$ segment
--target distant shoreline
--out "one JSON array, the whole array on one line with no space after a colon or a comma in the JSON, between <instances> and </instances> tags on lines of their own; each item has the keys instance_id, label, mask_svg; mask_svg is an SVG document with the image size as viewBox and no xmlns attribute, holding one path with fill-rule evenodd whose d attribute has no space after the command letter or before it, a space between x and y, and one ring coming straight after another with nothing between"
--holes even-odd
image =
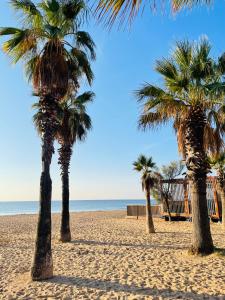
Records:
<instances>
[{"instance_id":1,"label":"distant shoreline","mask_svg":"<svg viewBox=\"0 0 225 300\"><path fill-rule=\"evenodd\" d=\"M145 205L145 200L138 199L136 200L133 199L129 200L125 199L126 200L70 200L70 211L75 213L80 212L85 212L89 211L91 212L102 211L109 211L126 210L127 205ZM10 201L4 202L0 201L0 216L21 215L34 215L38 213L39 209L39 201ZM62 206L62 201L58 200L52 202L52 213L60 213ZM155 205L156 203L154 199L152 199L152 205Z\"/></svg>"},{"instance_id":2,"label":"distant shoreline","mask_svg":"<svg viewBox=\"0 0 225 300\"><path fill-rule=\"evenodd\" d=\"M109 212L113 213L120 212L126 212L126 209L117 209L115 210L97 210L81 211L70 211L70 214L74 214L91 213L105 213ZM34 212L36 213L25 213L9 214L1 214L0 212L0 218L3 217L13 217L28 216L38 216L38 212ZM56 216L61 214L61 212L52 212L52 215L56 215Z\"/></svg>"}]
</instances>

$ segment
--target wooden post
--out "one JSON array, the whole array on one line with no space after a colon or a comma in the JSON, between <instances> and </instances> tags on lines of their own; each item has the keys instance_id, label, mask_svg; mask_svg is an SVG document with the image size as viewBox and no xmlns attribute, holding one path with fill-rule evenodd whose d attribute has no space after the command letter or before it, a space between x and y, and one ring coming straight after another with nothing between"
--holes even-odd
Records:
<instances>
[{"instance_id":1,"label":"wooden post","mask_svg":"<svg viewBox=\"0 0 225 300\"><path fill-rule=\"evenodd\" d=\"M139 207L137 205L137 219L138 221L139 213Z\"/></svg>"},{"instance_id":2,"label":"wooden post","mask_svg":"<svg viewBox=\"0 0 225 300\"><path fill-rule=\"evenodd\" d=\"M215 205L216 217L219 219L220 218L219 209L218 196L216 188L217 182L216 178L212 178L211 181L212 179L212 185L214 197L214 201Z\"/></svg>"},{"instance_id":3,"label":"wooden post","mask_svg":"<svg viewBox=\"0 0 225 300\"><path fill-rule=\"evenodd\" d=\"M189 217L190 215L189 205L188 196L187 180L184 180L183 184L184 190L184 194L185 210L186 216Z\"/></svg>"}]
</instances>

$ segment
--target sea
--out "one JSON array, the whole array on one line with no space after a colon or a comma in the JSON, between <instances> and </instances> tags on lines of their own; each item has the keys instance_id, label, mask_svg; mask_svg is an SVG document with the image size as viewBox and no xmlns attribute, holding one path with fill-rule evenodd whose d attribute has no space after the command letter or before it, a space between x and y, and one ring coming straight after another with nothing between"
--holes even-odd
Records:
<instances>
[{"instance_id":1,"label":"sea","mask_svg":"<svg viewBox=\"0 0 225 300\"><path fill-rule=\"evenodd\" d=\"M70 212L95 211L102 211L121 210L125 210L128 205L145 205L145 200L130 200L70 200ZM30 214L34 214L38 213L39 207L39 201L0 201L0 215L7 215ZM61 201L52 201L52 212L57 213L61 212L61 208L62 204ZM153 198L152 205L156 204Z\"/></svg>"}]
</instances>

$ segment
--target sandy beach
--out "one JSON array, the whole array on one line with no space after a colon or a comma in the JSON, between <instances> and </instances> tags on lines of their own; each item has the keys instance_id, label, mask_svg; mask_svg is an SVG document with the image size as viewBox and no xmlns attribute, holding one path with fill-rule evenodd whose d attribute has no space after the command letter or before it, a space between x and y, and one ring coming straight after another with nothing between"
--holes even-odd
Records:
<instances>
[{"instance_id":1,"label":"sandy beach","mask_svg":"<svg viewBox=\"0 0 225 300\"><path fill-rule=\"evenodd\" d=\"M187 254L187 250L191 236L191 222L174 222L170 224L160 219L155 219L156 234L145 235L145 220L125 219L125 212L121 211L111 212L88 212L71 214L72 242L64 245L58 241L60 214L53 214L53 230L52 243L55 275L53 279L42 282L31 282L29 275L33 251L37 219L37 215L0 216L0 299L111 299L159 299L225 299L225 255L216 253L207 257L194 257ZM225 249L225 235L219 224L212 224L213 239L216 247Z\"/></svg>"}]
</instances>

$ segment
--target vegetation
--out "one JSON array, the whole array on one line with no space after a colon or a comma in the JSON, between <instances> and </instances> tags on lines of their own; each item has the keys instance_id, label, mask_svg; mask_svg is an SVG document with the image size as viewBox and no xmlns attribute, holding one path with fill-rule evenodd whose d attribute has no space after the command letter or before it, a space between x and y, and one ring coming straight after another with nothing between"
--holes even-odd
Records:
<instances>
[{"instance_id":1,"label":"vegetation","mask_svg":"<svg viewBox=\"0 0 225 300\"><path fill-rule=\"evenodd\" d=\"M172 161L170 164L162 166L159 172L160 179L167 181L162 184L161 185L161 181L159 181L159 184L155 185L154 190L154 197L155 197L161 201L163 201L166 207L168 213L169 219L170 222L171 220L171 214L170 210L169 201L173 201L173 180L177 178L177 177L181 175L184 169L184 165L182 161Z\"/></svg>"},{"instance_id":2,"label":"vegetation","mask_svg":"<svg viewBox=\"0 0 225 300\"><path fill-rule=\"evenodd\" d=\"M145 1L139 0L99 0L95 9L99 19L106 19L108 24L111 26L115 21L117 19L119 19L121 23L127 19L131 21L135 18L139 11L143 11L144 7L148 5L154 10L159 6L164 3L164 1L146 0ZM210 4L214 1L210 0L170 0L172 11L177 11L184 7L191 7L198 4Z\"/></svg>"},{"instance_id":3,"label":"vegetation","mask_svg":"<svg viewBox=\"0 0 225 300\"><path fill-rule=\"evenodd\" d=\"M57 131L57 139L60 145L58 152L59 156L58 162L61 167L62 189L62 210L61 225L60 238L62 242L71 242L71 236L69 219L69 169L72 153L72 149L74 144L78 141L82 141L86 138L88 130L92 129L91 128L91 121L90 117L86 112L86 105L93 100L94 94L90 92L86 92L79 96L78 97L72 96L66 102L62 103L61 107L62 111L60 118L60 123L59 127Z\"/></svg>"},{"instance_id":4,"label":"vegetation","mask_svg":"<svg viewBox=\"0 0 225 300\"><path fill-rule=\"evenodd\" d=\"M149 233L155 233L155 230L153 222L151 208L150 195L150 191L158 181L158 176L156 172L153 170L156 168L156 164L153 161L151 157L147 158L146 156L142 155L140 155L137 160L133 163L134 169L135 170L142 173L141 181L142 185L142 190L145 192L146 196L146 232Z\"/></svg>"},{"instance_id":5,"label":"vegetation","mask_svg":"<svg viewBox=\"0 0 225 300\"><path fill-rule=\"evenodd\" d=\"M89 83L91 83L93 76L88 59L87 51L94 60L94 44L88 33L79 30L80 26L87 16L88 11L84 1L79 0L75 1L70 0L65 2L54 0L39 2L36 6L32 1L18 0L11 0L12 7L23 16L21 28L17 28L9 27L0 29L0 35L10 35L10 38L3 44L3 48L6 53L10 55L14 64L20 60L24 60L28 78L32 80L35 91L40 97L39 103L43 116L41 124L42 140L42 172L40 182L40 209L38 223L36 245L35 252L31 274L33 280L42 280L53 276L53 266L51 248L51 202L52 184L50 176L50 168L52 156L54 152L54 147L53 143L59 123L58 116L58 103L63 100L69 89L78 87L78 78L80 75L80 71L85 74Z\"/></svg>"},{"instance_id":6,"label":"vegetation","mask_svg":"<svg viewBox=\"0 0 225 300\"><path fill-rule=\"evenodd\" d=\"M91 129L91 120L90 116L86 113L86 105L94 99L94 93L90 92L86 92L76 97L73 93L67 100L66 100L59 104L58 111L58 118L59 122L56 133L56 138L60 146L58 150L59 156L58 162L61 167L62 189L62 208L61 223L60 240L63 242L67 242L71 241L70 221L69 212L69 170L73 149L74 144L78 141L84 141L87 135L87 131ZM39 134L41 134L41 126L43 118L43 114L39 104L39 102L32 106L38 110L34 117L34 122Z\"/></svg>"},{"instance_id":7,"label":"vegetation","mask_svg":"<svg viewBox=\"0 0 225 300\"><path fill-rule=\"evenodd\" d=\"M149 84L145 84L141 89L136 92L138 101L144 102L143 112L140 117L139 124L140 128L154 128L164 125L173 120L173 125L177 135L179 149L183 154L186 161L187 175L192 187L193 242L191 249L192 253L208 254L213 252L213 246L208 215L206 196L206 177L209 170L209 165L206 158L206 148L214 152L223 145L222 137L224 130L224 87L222 75L222 70L210 56L210 46L207 40L203 40L198 44L193 44L186 41L178 42L170 58L156 61L156 71L161 75L164 82L164 88Z\"/></svg>"}]
</instances>

